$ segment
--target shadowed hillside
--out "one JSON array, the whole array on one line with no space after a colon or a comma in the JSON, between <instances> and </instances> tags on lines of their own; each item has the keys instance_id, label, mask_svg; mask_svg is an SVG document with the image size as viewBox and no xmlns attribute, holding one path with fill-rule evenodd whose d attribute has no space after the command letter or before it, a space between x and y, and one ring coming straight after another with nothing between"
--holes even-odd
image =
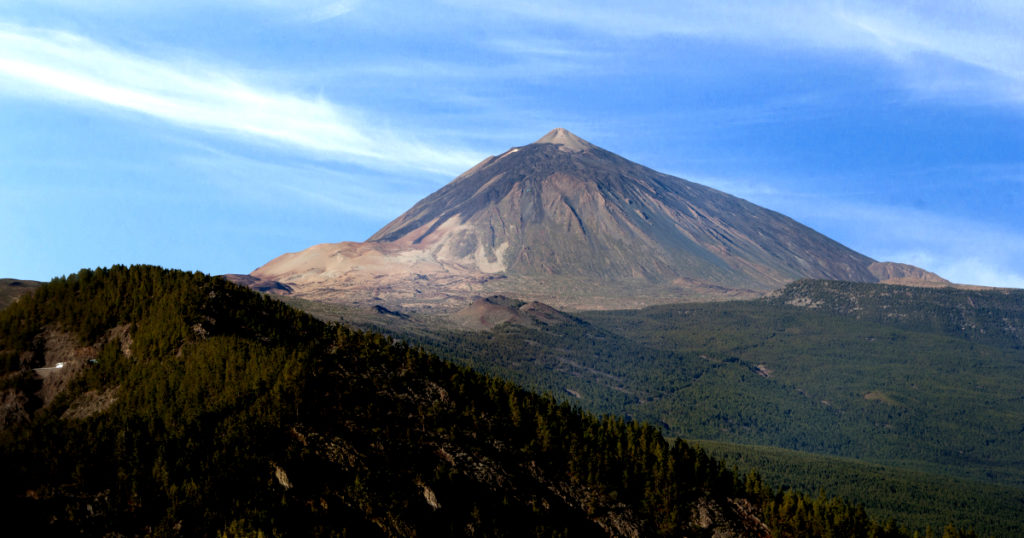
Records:
<instances>
[{"instance_id":1,"label":"shadowed hillside","mask_svg":"<svg viewBox=\"0 0 1024 538\"><path fill-rule=\"evenodd\" d=\"M448 326L440 316L413 315L400 319L332 305L295 302L329 319L341 316L413 342L478 369L554 395L590 411L622 415L656 424L671 436L774 447L859 460L859 467L836 460L829 466L847 469L837 474L803 462L780 462L773 477L814 491L840 484L861 484L842 491L883 515L906 510L918 525L940 526L950 520L969 522L997 536L1024 532L1024 476L1020 449L1024 424L1024 405L1019 388L1024 379L1020 337L1024 323L1024 293L1020 290L967 290L824 281L799 281L762 300L664 305L639 310L573 313L542 323L527 323L491 299L451 316ZM863 471L881 465L917 482L880 488L868 485L877 475ZM463 319L479 320L482 311L497 323L478 324L470 331ZM927 491L931 500L910 500L903 491ZM937 489L922 486L935 483L947 484ZM524 305L508 298L501 304Z\"/></svg>"},{"instance_id":2,"label":"shadowed hillside","mask_svg":"<svg viewBox=\"0 0 1024 538\"><path fill-rule=\"evenodd\" d=\"M595 418L571 407L450 364L381 336L325 324L267 297L203 275L143 267L116 267L59 278L0 314L0 354L3 358L2 392L8 416L0 441L3 476L0 505L6 519L44 534L211 535L435 536L440 535L507 536L711 536L813 536L836 532L845 536L905 536L893 526L881 529L856 508L833 498L814 499L765 488L754 475L740 481L704 453L681 442L668 443L655 428L614 418Z\"/></svg>"},{"instance_id":3,"label":"shadowed hillside","mask_svg":"<svg viewBox=\"0 0 1024 538\"><path fill-rule=\"evenodd\" d=\"M23 295L30 292L39 286L41 282L4 278L0 280L0 309L4 308L16 300Z\"/></svg>"}]
</instances>

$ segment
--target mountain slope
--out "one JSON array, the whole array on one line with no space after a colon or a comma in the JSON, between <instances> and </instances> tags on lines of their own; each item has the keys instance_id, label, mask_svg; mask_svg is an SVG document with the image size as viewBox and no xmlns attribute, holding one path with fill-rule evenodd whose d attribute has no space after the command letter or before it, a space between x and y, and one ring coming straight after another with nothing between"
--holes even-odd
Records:
<instances>
[{"instance_id":1,"label":"mountain slope","mask_svg":"<svg viewBox=\"0 0 1024 538\"><path fill-rule=\"evenodd\" d=\"M559 306L604 308L671 302L683 299L753 296L803 277L871 282L904 276L913 267L891 264L884 266L784 216L713 189L651 170L589 143L562 129L555 130L535 142L488 158L420 202L363 243L324 244L278 258L251 273L255 278L286 283L302 296L314 299L380 301L409 306L465 304L474 295L503 294ZM942 281L933 275L917 272L914 277Z\"/></svg>"},{"instance_id":2,"label":"mountain slope","mask_svg":"<svg viewBox=\"0 0 1024 538\"><path fill-rule=\"evenodd\" d=\"M262 295L205 275L143 267L113 267L57 279L0 313L0 397L26 401L23 418L0 429L0 512L9 527L43 535L251 536L769 536L861 536L903 538L911 534L891 522L882 526L842 499L767 488L754 473L740 481L703 452L680 441L669 443L653 427L617 418L596 418L569 406L451 364L379 335L326 324ZM38 371L59 357L67 360L63 368ZM951 528L948 536L974 536Z\"/></svg>"},{"instance_id":3,"label":"mountain slope","mask_svg":"<svg viewBox=\"0 0 1024 538\"><path fill-rule=\"evenodd\" d=\"M0 431L0 512L8 522L44 535L117 535L472 536L660 536L687 535L766 536L769 530L757 517L762 502L775 501L772 492L741 484L711 459L681 442L669 443L654 428L617 419L598 419L495 379L486 378L380 336L323 324L282 304L219 279L149 267L116 267L55 280L0 314L0 356L4 357L0 391L5 402L22 401L23 413ZM845 523L864 535L878 527L843 503L838 504L851 515ZM811 524L785 513L774 520L787 527ZM49 366L60 355L63 368L32 370ZM40 390L59 378L59 391Z\"/></svg>"},{"instance_id":4,"label":"mountain slope","mask_svg":"<svg viewBox=\"0 0 1024 538\"><path fill-rule=\"evenodd\" d=\"M421 202L371 237L369 241L435 245L440 258L455 262L494 261L505 273L530 276L571 275L605 281L638 280L661 284L683 277L734 288L768 289L809 273L825 278L848 280L873 280L867 267L872 261L786 218L718 191L650 170L596 147L563 130L556 130L531 145L515 149L486 161Z\"/></svg>"},{"instance_id":5,"label":"mountain slope","mask_svg":"<svg viewBox=\"0 0 1024 538\"><path fill-rule=\"evenodd\" d=\"M860 460L863 470L879 464L928 477L927 481L963 484L964 489L947 491L934 504L918 501L914 519L938 527L951 518L995 536L1017 536L1024 528L1024 460L1019 449L1024 438L1024 401L1019 390L1024 381L1024 291L940 289L831 281L798 281L767 297L755 300L663 305L628 311L577 312L554 323L525 323L492 300L452 315L453 325L441 326L437 316L415 315L402 320L337 311L473 367L555 395L593 412L623 415L660 425L669 435L789 449ZM890 514L906 508L906 485L894 483L881 487L862 476L859 501ZM810 465L783 481L832 491L833 484L825 479L836 467L825 463L828 471ZM470 327L463 318L495 321ZM320 315L331 317L330 305L317 305Z\"/></svg>"},{"instance_id":6,"label":"mountain slope","mask_svg":"<svg viewBox=\"0 0 1024 538\"><path fill-rule=\"evenodd\" d=\"M0 310L17 300L21 296L37 288L42 283L35 281L2 278L0 281Z\"/></svg>"}]
</instances>

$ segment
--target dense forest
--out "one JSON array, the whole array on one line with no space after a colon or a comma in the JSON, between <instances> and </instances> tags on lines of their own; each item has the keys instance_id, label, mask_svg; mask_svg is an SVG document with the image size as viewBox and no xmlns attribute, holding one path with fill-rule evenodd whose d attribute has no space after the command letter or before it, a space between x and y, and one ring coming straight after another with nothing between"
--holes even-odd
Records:
<instances>
[{"instance_id":1,"label":"dense forest","mask_svg":"<svg viewBox=\"0 0 1024 538\"><path fill-rule=\"evenodd\" d=\"M771 468L774 482L830 492L841 486L844 494L866 506L874 517L897 517L921 527L955 519L994 535L1024 534L1024 403L1020 391L1024 373L1020 335L1024 327L1024 291L935 289L822 281L801 281L760 300L662 306L619 312L580 312L556 318L501 324L487 330L466 330L441 320L398 312L363 313L297 301L292 302L326 319L347 319L423 346L440 355L543 392L593 412L624 416L656 425L671 437L752 446L748 458L731 449L721 454L740 467ZM765 452L757 447L775 447L833 458L812 466L784 451ZM914 483L875 488L876 479L892 472Z\"/></svg>"},{"instance_id":2,"label":"dense forest","mask_svg":"<svg viewBox=\"0 0 1024 538\"><path fill-rule=\"evenodd\" d=\"M835 314L848 318L870 321L883 325L921 332L939 333L971 341L1020 351L1024 350L1024 289L965 289L950 287L935 288L814 280L801 280L793 283L764 299L756 302L774 306L786 305Z\"/></svg>"},{"instance_id":3,"label":"dense forest","mask_svg":"<svg viewBox=\"0 0 1024 538\"><path fill-rule=\"evenodd\" d=\"M831 495L809 495L764 484L756 473L737 475L695 446L665 439L657 427L612 416L595 417L569 405L450 363L384 336L322 322L270 298L205 275L142 266L116 267L58 278L0 312L4 428L0 436L0 509L7 524L42 535L335 536L712 536L912 536L897 523L876 523L861 508ZM973 534L951 527L922 530L923 535L964 536Z\"/></svg>"}]
</instances>

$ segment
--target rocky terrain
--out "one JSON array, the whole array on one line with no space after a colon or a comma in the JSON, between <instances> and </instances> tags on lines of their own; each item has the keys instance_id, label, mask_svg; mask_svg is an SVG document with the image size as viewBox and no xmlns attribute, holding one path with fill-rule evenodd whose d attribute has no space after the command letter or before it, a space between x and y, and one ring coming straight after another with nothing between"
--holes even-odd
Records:
<instances>
[{"instance_id":1,"label":"rocky terrain","mask_svg":"<svg viewBox=\"0 0 1024 538\"><path fill-rule=\"evenodd\" d=\"M491 156L417 204L365 241L323 244L280 256L248 275L271 293L289 293L315 300L396 306L410 309L463 308L475 298L500 294L571 309L633 308L651 304L754 297L803 277L867 282L890 281L944 284L940 277L908 265L876 262L784 216L708 187L651 170L598 147L563 129L555 129L534 143Z\"/></svg>"},{"instance_id":2,"label":"rocky terrain","mask_svg":"<svg viewBox=\"0 0 1024 538\"><path fill-rule=\"evenodd\" d=\"M0 309L1 309L12 303L23 295L30 292L42 284L36 281L14 279L8 278L2 278L0 281Z\"/></svg>"}]
</instances>

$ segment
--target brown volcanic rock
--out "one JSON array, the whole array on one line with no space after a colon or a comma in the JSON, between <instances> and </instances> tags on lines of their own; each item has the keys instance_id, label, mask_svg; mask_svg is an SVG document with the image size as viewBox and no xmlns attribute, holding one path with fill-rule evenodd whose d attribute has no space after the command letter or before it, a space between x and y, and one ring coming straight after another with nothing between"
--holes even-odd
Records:
<instances>
[{"instance_id":1,"label":"brown volcanic rock","mask_svg":"<svg viewBox=\"0 0 1024 538\"><path fill-rule=\"evenodd\" d=\"M488 158L420 202L363 243L324 244L277 258L251 274L255 278L286 283L299 295L315 299L390 303L410 307L465 305L474 296L501 294L542 301L560 308L619 308L688 300L751 297L804 277L871 282L881 280L870 268L874 261L784 216L722 192L646 168L593 145L560 128L536 142Z\"/></svg>"},{"instance_id":2,"label":"brown volcanic rock","mask_svg":"<svg viewBox=\"0 0 1024 538\"><path fill-rule=\"evenodd\" d=\"M233 283L272 295L290 295L293 291L291 287L280 282L257 278L250 275L234 274L225 274L220 276L222 278Z\"/></svg>"},{"instance_id":3,"label":"brown volcanic rock","mask_svg":"<svg viewBox=\"0 0 1024 538\"><path fill-rule=\"evenodd\" d=\"M37 281L13 279L7 278L0 278L0 309L2 309L18 300L22 296L32 291L43 283Z\"/></svg>"},{"instance_id":4,"label":"brown volcanic rock","mask_svg":"<svg viewBox=\"0 0 1024 538\"><path fill-rule=\"evenodd\" d=\"M469 306L452 314L451 319L459 326L474 330L489 329L501 324L506 323L528 326L563 324L577 322L575 318L548 305L536 301L524 302L499 295L475 299Z\"/></svg>"},{"instance_id":5,"label":"brown volcanic rock","mask_svg":"<svg viewBox=\"0 0 1024 538\"><path fill-rule=\"evenodd\" d=\"M874 262L867 269L882 283L929 287L939 287L952 285L949 281L935 274L911 265L891 262Z\"/></svg>"}]
</instances>

